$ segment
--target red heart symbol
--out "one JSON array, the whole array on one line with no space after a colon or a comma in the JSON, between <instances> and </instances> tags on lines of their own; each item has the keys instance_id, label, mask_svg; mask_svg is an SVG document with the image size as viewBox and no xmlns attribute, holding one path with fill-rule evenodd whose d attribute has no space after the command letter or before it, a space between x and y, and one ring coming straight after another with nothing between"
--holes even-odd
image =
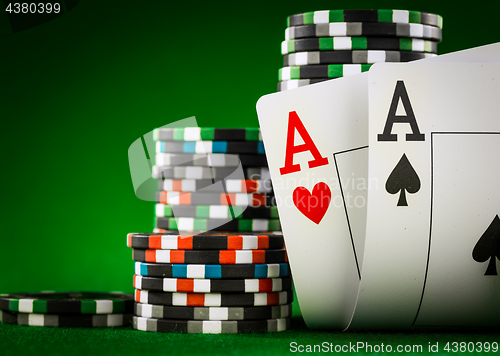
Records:
<instances>
[{"instance_id":1,"label":"red heart symbol","mask_svg":"<svg viewBox=\"0 0 500 356\"><path fill-rule=\"evenodd\" d=\"M319 224L329 207L331 199L331 192L329 186L323 182L318 182L313 188L311 194L307 188L300 186L295 189L292 195L294 204L298 209L301 212L314 223Z\"/></svg>"}]
</instances>

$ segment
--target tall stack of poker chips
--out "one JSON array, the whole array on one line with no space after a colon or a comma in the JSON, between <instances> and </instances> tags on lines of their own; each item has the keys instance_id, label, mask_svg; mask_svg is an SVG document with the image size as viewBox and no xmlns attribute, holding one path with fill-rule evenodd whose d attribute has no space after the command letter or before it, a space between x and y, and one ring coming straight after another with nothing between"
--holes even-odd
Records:
<instances>
[{"instance_id":1,"label":"tall stack of poker chips","mask_svg":"<svg viewBox=\"0 0 500 356\"><path fill-rule=\"evenodd\" d=\"M6 294L0 295L0 322L29 326L62 327L106 327L129 326L132 318L133 302L132 294L87 292L42 292L38 293L28 293Z\"/></svg>"},{"instance_id":2,"label":"tall stack of poker chips","mask_svg":"<svg viewBox=\"0 0 500 356\"><path fill-rule=\"evenodd\" d=\"M268 167L259 128L235 129L195 128L156 129L153 135L156 142L156 164L153 168L153 178L159 178L159 190L156 197L156 233L166 230L191 231L274 231L281 230L277 214Z\"/></svg>"},{"instance_id":3,"label":"tall stack of poker chips","mask_svg":"<svg viewBox=\"0 0 500 356\"><path fill-rule=\"evenodd\" d=\"M372 64L379 62L407 62L437 55L437 43L441 41L443 20L441 16L424 12L400 10L328 10L297 14L288 17L285 39L282 43L283 67L279 71L278 91L283 91L315 83L368 71Z\"/></svg>"},{"instance_id":4,"label":"tall stack of poker chips","mask_svg":"<svg viewBox=\"0 0 500 356\"><path fill-rule=\"evenodd\" d=\"M153 233L128 235L127 244L132 248L135 265L134 283L136 304L133 325L135 329L147 331L202 333L234 333L260 331L286 331L290 324L292 293L292 281L275 203L266 159L259 129L180 128L176 129L158 129L153 132L156 143L156 164L153 168L153 177L159 179L159 190L156 195L156 226Z\"/></svg>"}]
</instances>

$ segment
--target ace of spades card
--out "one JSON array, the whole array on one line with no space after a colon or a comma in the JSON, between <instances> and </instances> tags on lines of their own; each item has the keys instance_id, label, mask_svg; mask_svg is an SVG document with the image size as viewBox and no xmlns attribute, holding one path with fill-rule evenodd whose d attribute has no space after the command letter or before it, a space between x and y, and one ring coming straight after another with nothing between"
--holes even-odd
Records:
<instances>
[{"instance_id":1,"label":"ace of spades card","mask_svg":"<svg viewBox=\"0 0 500 356\"><path fill-rule=\"evenodd\" d=\"M356 328L500 326L500 100L500 64L430 63L414 63L410 65L395 64L373 65L369 75L369 181L376 182L369 191L362 279L358 300L351 327Z\"/></svg>"},{"instance_id":2,"label":"ace of spades card","mask_svg":"<svg viewBox=\"0 0 500 356\"><path fill-rule=\"evenodd\" d=\"M348 326L355 306L361 273L360 258L363 249L366 212L366 180L368 165L368 154L366 145L368 138L367 75L359 75L335 80L312 86L264 96L257 102L257 111L279 212L297 298L306 324L312 328L329 328L342 330Z\"/></svg>"}]
</instances>

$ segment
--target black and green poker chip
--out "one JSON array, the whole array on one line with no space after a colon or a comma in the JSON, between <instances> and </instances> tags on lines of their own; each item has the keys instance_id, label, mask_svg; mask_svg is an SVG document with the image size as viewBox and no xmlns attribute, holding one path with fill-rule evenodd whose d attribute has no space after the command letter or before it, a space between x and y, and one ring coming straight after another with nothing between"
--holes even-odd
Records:
<instances>
[{"instance_id":1,"label":"black and green poker chip","mask_svg":"<svg viewBox=\"0 0 500 356\"><path fill-rule=\"evenodd\" d=\"M203 127L186 127L184 128L158 128L153 131L153 138L157 141L235 141L262 141L261 133L259 128L225 128Z\"/></svg>"},{"instance_id":2,"label":"black and green poker chip","mask_svg":"<svg viewBox=\"0 0 500 356\"><path fill-rule=\"evenodd\" d=\"M436 54L420 52L402 51L368 50L334 50L330 51L310 51L287 54L283 56L283 67L292 66L306 65L327 64L366 64L382 62L407 62L436 56Z\"/></svg>"},{"instance_id":3,"label":"black and green poker chip","mask_svg":"<svg viewBox=\"0 0 500 356\"><path fill-rule=\"evenodd\" d=\"M443 19L440 15L417 11L398 10L388 9L359 9L357 10L329 10L308 12L292 15L287 18L287 27L312 24L340 22L367 22L390 23L412 23L429 25L441 28L443 27Z\"/></svg>"},{"instance_id":4,"label":"black and green poker chip","mask_svg":"<svg viewBox=\"0 0 500 356\"><path fill-rule=\"evenodd\" d=\"M304 79L338 78L350 75L367 72L373 64L327 64L325 65L312 65L296 66L284 67L279 69L279 81L287 80Z\"/></svg>"},{"instance_id":5,"label":"black and green poker chip","mask_svg":"<svg viewBox=\"0 0 500 356\"><path fill-rule=\"evenodd\" d=\"M99 292L41 292L37 293L21 293L0 295L0 310L24 313L47 314L104 314L131 313L133 308L133 296L130 294L107 292L103 293Z\"/></svg>"},{"instance_id":6,"label":"black and green poker chip","mask_svg":"<svg viewBox=\"0 0 500 356\"><path fill-rule=\"evenodd\" d=\"M98 314L94 315L86 314L47 314L25 313L17 313L0 310L0 321L4 323L28 326L57 327L85 327L89 328L104 327L115 327L130 326L132 319L132 314Z\"/></svg>"},{"instance_id":7,"label":"black and green poker chip","mask_svg":"<svg viewBox=\"0 0 500 356\"><path fill-rule=\"evenodd\" d=\"M303 38L322 37L349 36L384 37L399 37L418 38L431 40L439 42L442 38L442 30L437 27L419 24L397 23L351 22L344 23L330 23L306 25L294 26L290 27L285 30L285 39L287 40Z\"/></svg>"},{"instance_id":8,"label":"black and green poker chip","mask_svg":"<svg viewBox=\"0 0 500 356\"><path fill-rule=\"evenodd\" d=\"M282 54L294 53L296 52L326 50L381 50L410 51L430 53L437 53L437 42L427 40L410 38L373 37L319 37L317 38L307 38L283 41L281 47Z\"/></svg>"},{"instance_id":9,"label":"black and green poker chip","mask_svg":"<svg viewBox=\"0 0 500 356\"><path fill-rule=\"evenodd\" d=\"M277 231L281 230L281 227L279 219L235 219L231 218L219 219L209 219L185 217L175 216L177 217L156 217L156 227L160 229L187 231L214 231L218 230L223 231L240 231L244 232L251 231Z\"/></svg>"}]
</instances>

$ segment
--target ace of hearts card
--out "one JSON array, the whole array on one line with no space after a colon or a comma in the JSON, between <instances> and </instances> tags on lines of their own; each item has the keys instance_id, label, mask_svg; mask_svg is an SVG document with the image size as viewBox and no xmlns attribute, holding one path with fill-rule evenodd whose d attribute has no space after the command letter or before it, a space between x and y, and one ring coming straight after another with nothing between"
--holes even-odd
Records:
<instances>
[{"instance_id":1,"label":"ace of hearts card","mask_svg":"<svg viewBox=\"0 0 500 356\"><path fill-rule=\"evenodd\" d=\"M305 321L310 328L322 328L345 329L349 324L355 306L361 273L360 268L366 216L366 185L367 167L368 114L367 110L368 88L367 75L359 75L322 83L317 85L264 96L257 102L257 111L284 235L297 297Z\"/></svg>"}]
</instances>

